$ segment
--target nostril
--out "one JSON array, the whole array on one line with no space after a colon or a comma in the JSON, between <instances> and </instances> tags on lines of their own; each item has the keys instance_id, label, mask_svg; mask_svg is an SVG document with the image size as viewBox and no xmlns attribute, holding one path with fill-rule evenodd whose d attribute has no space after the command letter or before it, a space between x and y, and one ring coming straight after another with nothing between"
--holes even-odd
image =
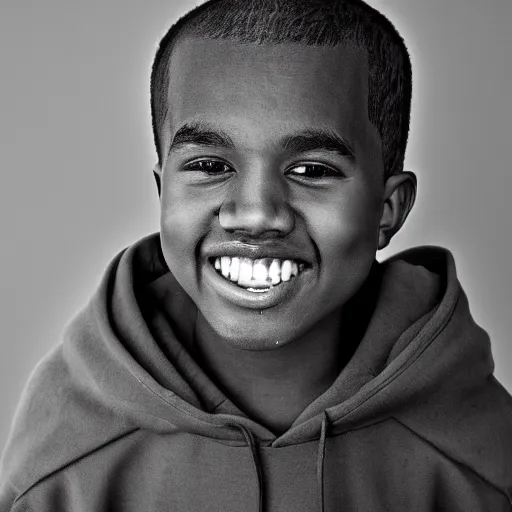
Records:
<instances>
[{"instance_id":1,"label":"nostril","mask_svg":"<svg viewBox=\"0 0 512 512\"><path fill-rule=\"evenodd\" d=\"M219 221L222 228L231 233L235 232L242 235L254 237L260 237L264 234L273 233L277 236L282 236L287 234L293 230L295 222L295 218L293 213L289 206L281 201L270 201L263 204L254 202L237 204L233 201L227 201L221 207L218 214Z\"/></svg>"}]
</instances>

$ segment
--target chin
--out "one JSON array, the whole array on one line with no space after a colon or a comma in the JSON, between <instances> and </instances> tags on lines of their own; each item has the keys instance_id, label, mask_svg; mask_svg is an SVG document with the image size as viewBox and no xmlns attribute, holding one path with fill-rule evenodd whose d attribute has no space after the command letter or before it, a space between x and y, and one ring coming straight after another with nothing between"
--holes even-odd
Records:
<instances>
[{"instance_id":1,"label":"chin","mask_svg":"<svg viewBox=\"0 0 512 512\"><path fill-rule=\"evenodd\" d=\"M273 350L287 345L300 337L301 333L296 328L292 329L282 325L277 328L261 320L261 316L265 315L265 310L262 315L258 313L254 321L247 320L234 322L216 321L210 323L211 328L227 343L234 347L244 350Z\"/></svg>"}]
</instances>

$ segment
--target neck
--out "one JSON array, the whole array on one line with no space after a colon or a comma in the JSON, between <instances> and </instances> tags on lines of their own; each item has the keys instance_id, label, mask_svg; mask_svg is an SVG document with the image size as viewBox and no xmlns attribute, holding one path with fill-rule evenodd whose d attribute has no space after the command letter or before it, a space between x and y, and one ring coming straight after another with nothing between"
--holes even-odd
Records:
<instances>
[{"instance_id":1,"label":"neck","mask_svg":"<svg viewBox=\"0 0 512 512\"><path fill-rule=\"evenodd\" d=\"M342 323L342 315L340 311L335 311L329 317L325 318L304 335L283 346L270 350L246 350L235 347L224 340L212 329L200 313L197 320L195 345L204 368L233 402L252 418L276 433L286 431L305 408L332 385L350 355L342 349L345 345L340 338Z\"/></svg>"}]
</instances>

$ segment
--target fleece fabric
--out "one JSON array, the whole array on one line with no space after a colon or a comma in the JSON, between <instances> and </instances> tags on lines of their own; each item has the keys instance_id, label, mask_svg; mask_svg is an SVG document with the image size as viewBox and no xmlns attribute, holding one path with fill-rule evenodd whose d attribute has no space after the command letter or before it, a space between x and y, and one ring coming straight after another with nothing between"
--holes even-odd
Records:
<instances>
[{"instance_id":1,"label":"fleece fabric","mask_svg":"<svg viewBox=\"0 0 512 512\"><path fill-rule=\"evenodd\" d=\"M494 378L489 336L473 320L449 250L433 247L411 249L373 267L369 281L352 301L359 318L359 341L353 355L330 388L307 407L284 434L276 435L246 415L214 384L195 360L193 341L197 310L165 265L157 235L152 235L123 251L112 261L91 301L68 326L62 342L37 366L23 395L3 457L0 476L0 512L238 512L242 511L277 512L411 512L512 512L512 398Z\"/></svg>"}]
</instances>

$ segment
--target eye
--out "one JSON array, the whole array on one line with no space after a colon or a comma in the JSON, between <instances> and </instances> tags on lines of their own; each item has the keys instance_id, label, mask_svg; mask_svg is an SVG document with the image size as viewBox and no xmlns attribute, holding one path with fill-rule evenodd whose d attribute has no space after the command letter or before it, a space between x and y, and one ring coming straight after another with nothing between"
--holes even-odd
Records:
<instances>
[{"instance_id":1,"label":"eye","mask_svg":"<svg viewBox=\"0 0 512 512\"><path fill-rule=\"evenodd\" d=\"M312 179L317 179L327 177L344 177L344 174L340 171L328 166L320 164L303 164L294 167L288 170L286 174L303 178Z\"/></svg>"},{"instance_id":2,"label":"eye","mask_svg":"<svg viewBox=\"0 0 512 512\"><path fill-rule=\"evenodd\" d=\"M183 168L188 171L197 171L202 172L209 175L220 175L225 174L234 170L228 165L223 162L215 160L199 160L188 163Z\"/></svg>"}]
</instances>

